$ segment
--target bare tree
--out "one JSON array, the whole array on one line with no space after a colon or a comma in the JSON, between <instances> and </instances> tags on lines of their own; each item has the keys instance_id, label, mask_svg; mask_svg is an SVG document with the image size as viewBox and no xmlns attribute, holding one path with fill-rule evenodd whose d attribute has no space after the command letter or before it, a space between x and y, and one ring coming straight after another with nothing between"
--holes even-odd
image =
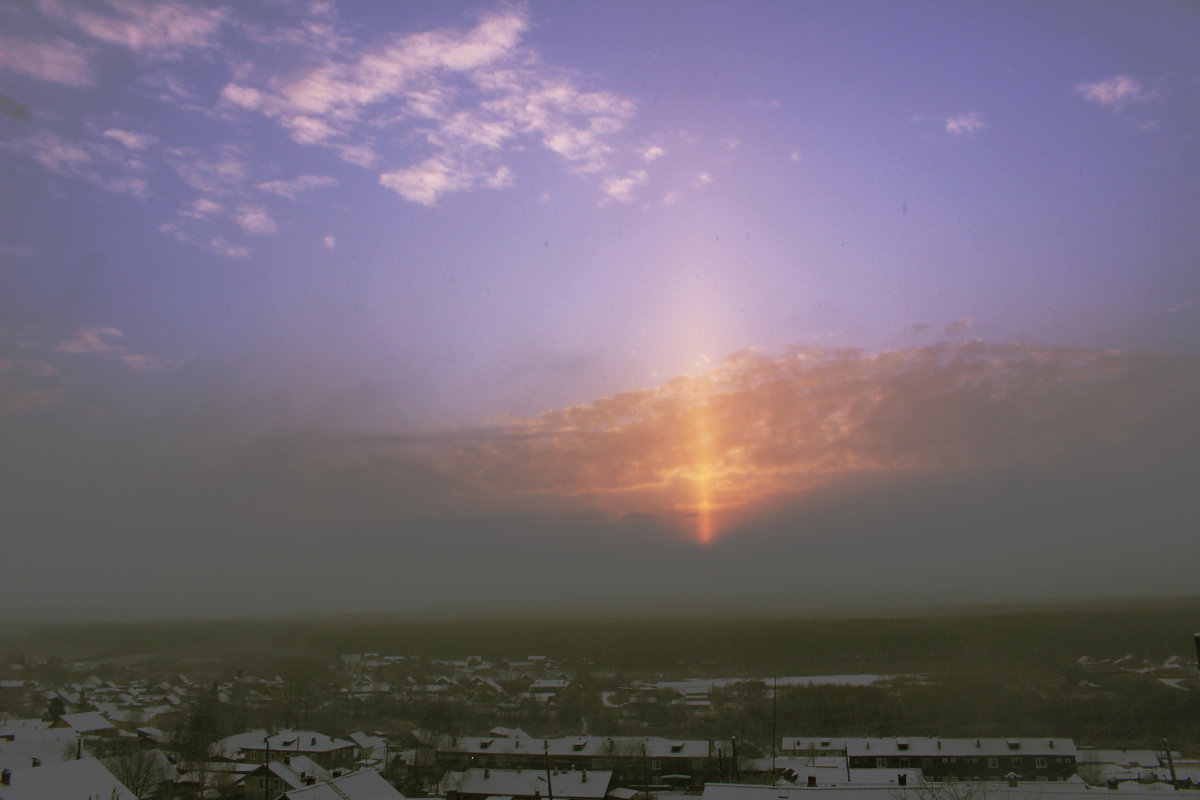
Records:
<instances>
[{"instance_id":1,"label":"bare tree","mask_svg":"<svg viewBox=\"0 0 1200 800\"><path fill-rule=\"evenodd\" d=\"M167 778L167 762L161 751L146 749L132 749L105 760L105 764L117 779L139 798L145 798L154 795L162 781Z\"/></svg>"}]
</instances>

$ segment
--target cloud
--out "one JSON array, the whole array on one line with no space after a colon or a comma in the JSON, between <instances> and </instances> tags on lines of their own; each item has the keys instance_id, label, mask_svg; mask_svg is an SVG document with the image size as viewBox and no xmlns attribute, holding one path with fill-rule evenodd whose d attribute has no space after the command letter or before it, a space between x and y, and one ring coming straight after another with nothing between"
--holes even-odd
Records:
<instances>
[{"instance_id":1,"label":"cloud","mask_svg":"<svg viewBox=\"0 0 1200 800\"><path fill-rule=\"evenodd\" d=\"M431 206L447 193L511 185L516 179L504 155L536 144L562 159L571 173L601 175L609 171L615 140L635 111L633 101L610 92L585 90L571 73L548 66L537 51L521 42L529 24L524 8L508 7L485 14L471 28L444 28L385 37L366 47L345 46L307 55L312 66L283 75L249 72L220 90L226 107L262 114L276 122L297 143L331 147L346 162L373 169L380 161L373 134L383 124L406 130L410 140L426 145L427 151L410 162L393 166L380 174L379 183L413 202Z\"/></svg>"},{"instance_id":2,"label":"cloud","mask_svg":"<svg viewBox=\"0 0 1200 800\"><path fill-rule=\"evenodd\" d=\"M249 233L258 235L273 234L277 229L276 223L266 208L261 206L240 206L233 215L233 218L242 229Z\"/></svg>"},{"instance_id":3,"label":"cloud","mask_svg":"<svg viewBox=\"0 0 1200 800\"><path fill-rule=\"evenodd\" d=\"M978 112L963 112L947 118L945 122L945 128L947 132L953 135L959 135L970 134L985 127L985 125L982 115Z\"/></svg>"},{"instance_id":4,"label":"cloud","mask_svg":"<svg viewBox=\"0 0 1200 800\"><path fill-rule=\"evenodd\" d=\"M947 324L943 332L943 336L956 336L966 331L975 325L975 319L967 317L955 320Z\"/></svg>"},{"instance_id":5,"label":"cloud","mask_svg":"<svg viewBox=\"0 0 1200 800\"><path fill-rule=\"evenodd\" d=\"M910 327L910 332L915 335L922 335L930 331L933 327L928 324L924 323L915 323Z\"/></svg>"},{"instance_id":6,"label":"cloud","mask_svg":"<svg viewBox=\"0 0 1200 800\"><path fill-rule=\"evenodd\" d=\"M322 245L325 249L330 250L334 249L337 244L337 240L331 233L322 237Z\"/></svg>"},{"instance_id":7,"label":"cloud","mask_svg":"<svg viewBox=\"0 0 1200 800\"><path fill-rule=\"evenodd\" d=\"M645 170L639 170L628 173L623 177L614 177L606 179L601 186L607 200L624 203L632 202L634 191L646 182L648 176Z\"/></svg>"},{"instance_id":8,"label":"cloud","mask_svg":"<svg viewBox=\"0 0 1200 800\"><path fill-rule=\"evenodd\" d=\"M1075 85L1075 91L1087 101L1099 104L1115 113L1120 113L1130 104L1143 103L1155 99L1157 94L1146 90L1140 81L1131 75L1120 74L1092 83L1080 83Z\"/></svg>"},{"instance_id":9,"label":"cloud","mask_svg":"<svg viewBox=\"0 0 1200 800\"><path fill-rule=\"evenodd\" d=\"M55 348L58 352L78 354L103 353L120 351L124 348L113 340L121 339L124 334L118 329L112 327L80 328L68 339L61 343Z\"/></svg>"},{"instance_id":10,"label":"cloud","mask_svg":"<svg viewBox=\"0 0 1200 800\"><path fill-rule=\"evenodd\" d=\"M273 181L257 184L257 189L278 195L294 201L312 189L332 186L337 184L337 179L327 176L303 175L291 181Z\"/></svg>"},{"instance_id":11,"label":"cloud","mask_svg":"<svg viewBox=\"0 0 1200 800\"><path fill-rule=\"evenodd\" d=\"M103 132L104 136L115 140L131 150L140 151L147 148L156 141L156 137L148 134L140 134L119 129L108 129Z\"/></svg>"},{"instance_id":12,"label":"cloud","mask_svg":"<svg viewBox=\"0 0 1200 800\"><path fill-rule=\"evenodd\" d=\"M223 237L218 235L203 235L197 232L183 221L177 219L159 224L158 231L178 241L228 258L243 259L250 257L250 250L244 246L231 243ZM195 215L186 210L181 213L181 217L202 218L207 215ZM198 204L206 201L197 201Z\"/></svg>"},{"instance_id":13,"label":"cloud","mask_svg":"<svg viewBox=\"0 0 1200 800\"><path fill-rule=\"evenodd\" d=\"M107 142L72 142L46 130L25 139L0 143L0 146L33 159L46 170L59 176L84 181L110 192L144 198L149 195L149 185L143 174L146 166L136 159L126 158Z\"/></svg>"},{"instance_id":14,"label":"cloud","mask_svg":"<svg viewBox=\"0 0 1200 800\"><path fill-rule=\"evenodd\" d=\"M93 75L87 52L84 48L60 38L50 42L35 42L8 36L0 35L0 69L7 69L33 79L77 87L87 86L93 81Z\"/></svg>"},{"instance_id":15,"label":"cloud","mask_svg":"<svg viewBox=\"0 0 1200 800\"><path fill-rule=\"evenodd\" d=\"M431 158L415 166L382 174L379 179L380 184L396 192L406 199L427 206L433 206L442 195L477 187L484 187L496 189L511 185L513 178L512 171L503 165L489 173L477 165L467 162L457 161L445 156Z\"/></svg>"},{"instance_id":16,"label":"cloud","mask_svg":"<svg viewBox=\"0 0 1200 800\"><path fill-rule=\"evenodd\" d=\"M656 146L650 146L642 151L641 154L642 159L648 162L652 162L663 156L666 152L662 147Z\"/></svg>"},{"instance_id":17,"label":"cloud","mask_svg":"<svg viewBox=\"0 0 1200 800\"><path fill-rule=\"evenodd\" d=\"M202 193L212 195L234 194L240 192L249 172L249 168L239 147L231 145L217 147L213 155L207 156L195 148L169 147L166 152L168 163L185 182Z\"/></svg>"},{"instance_id":18,"label":"cloud","mask_svg":"<svg viewBox=\"0 0 1200 800\"><path fill-rule=\"evenodd\" d=\"M181 215L195 219L204 219L220 213L225 207L221 204L208 198L198 198L191 204L180 211Z\"/></svg>"},{"instance_id":19,"label":"cloud","mask_svg":"<svg viewBox=\"0 0 1200 800\"><path fill-rule=\"evenodd\" d=\"M698 505L733 513L775 496L801 496L851 476L887 472L957 472L1040 463L1107 443L1138 444L1142 426L1156 424L1156 414L1181 421L1188 403L1200 398L1200 372L1139 355L1060 348L945 343L867 357L850 350L799 350L774 359L755 352L733 356L711 371L673 380L654 389L623 394L508 425L449 436L436 453L440 468L473 484L476 495L538 506L545 500L570 497L621 513L671 514L695 511Z\"/></svg>"},{"instance_id":20,"label":"cloud","mask_svg":"<svg viewBox=\"0 0 1200 800\"><path fill-rule=\"evenodd\" d=\"M68 22L87 35L105 43L150 56L169 60L179 58L182 50L211 46L227 12L221 8L195 8L173 0L108 0L104 3L79 4L65 0L38 0L38 8L46 15Z\"/></svg>"}]
</instances>

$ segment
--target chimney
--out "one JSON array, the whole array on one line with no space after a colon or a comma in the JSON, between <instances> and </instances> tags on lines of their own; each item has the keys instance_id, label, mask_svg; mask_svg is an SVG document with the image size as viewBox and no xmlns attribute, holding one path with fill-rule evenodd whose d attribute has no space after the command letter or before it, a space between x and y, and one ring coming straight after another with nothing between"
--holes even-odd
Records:
<instances>
[{"instance_id":1,"label":"chimney","mask_svg":"<svg viewBox=\"0 0 1200 800\"><path fill-rule=\"evenodd\" d=\"M485 780L486 779L490 778L490 769L485 767L483 776Z\"/></svg>"},{"instance_id":2,"label":"chimney","mask_svg":"<svg viewBox=\"0 0 1200 800\"><path fill-rule=\"evenodd\" d=\"M6 786L11 785L11 774L12 774L10 769L4 768L0 774L0 785Z\"/></svg>"},{"instance_id":3,"label":"chimney","mask_svg":"<svg viewBox=\"0 0 1200 800\"><path fill-rule=\"evenodd\" d=\"M907 785L907 773L900 773L898 776L898 785L902 787Z\"/></svg>"},{"instance_id":4,"label":"chimney","mask_svg":"<svg viewBox=\"0 0 1200 800\"><path fill-rule=\"evenodd\" d=\"M311 742L310 746L316 746L317 742L317 741L316 737L311 737Z\"/></svg>"},{"instance_id":5,"label":"chimney","mask_svg":"<svg viewBox=\"0 0 1200 800\"><path fill-rule=\"evenodd\" d=\"M817 779L815 775L808 775L807 778L807 786L811 788L816 788L817 784Z\"/></svg>"},{"instance_id":6,"label":"chimney","mask_svg":"<svg viewBox=\"0 0 1200 800\"><path fill-rule=\"evenodd\" d=\"M582 775L581 782L586 783L588 779L587 772L585 768L582 772Z\"/></svg>"},{"instance_id":7,"label":"chimney","mask_svg":"<svg viewBox=\"0 0 1200 800\"><path fill-rule=\"evenodd\" d=\"M937 741L937 749L940 750L942 749L942 742L940 738Z\"/></svg>"},{"instance_id":8,"label":"chimney","mask_svg":"<svg viewBox=\"0 0 1200 800\"><path fill-rule=\"evenodd\" d=\"M41 766L41 759L37 757L31 757L31 767L37 768Z\"/></svg>"}]
</instances>

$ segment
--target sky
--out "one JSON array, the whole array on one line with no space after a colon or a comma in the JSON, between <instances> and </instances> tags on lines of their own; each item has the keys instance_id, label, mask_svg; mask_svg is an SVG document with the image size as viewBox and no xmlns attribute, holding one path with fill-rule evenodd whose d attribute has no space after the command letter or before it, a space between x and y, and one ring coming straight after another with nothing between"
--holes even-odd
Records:
<instances>
[{"instance_id":1,"label":"sky","mask_svg":"<svg viewBox=\"0 0 1200 800\"><path fill-rule=\"evenodd\" d=\"M282 0L254 4L124 0L31 0L0 6L0 527L4 528L0 604L16 619L244 615L504 607L633 600L648 612L674 604L892 605L1195 592L1200 366L1200 7L1190 2L835 3L693 2L382 3Z\"/></svg>"}]
</instances>

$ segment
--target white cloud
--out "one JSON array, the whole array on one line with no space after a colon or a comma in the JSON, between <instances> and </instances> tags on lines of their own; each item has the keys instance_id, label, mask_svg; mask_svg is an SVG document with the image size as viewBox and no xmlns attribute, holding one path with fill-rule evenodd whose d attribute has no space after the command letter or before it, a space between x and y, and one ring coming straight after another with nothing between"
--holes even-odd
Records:
<instances>
[{"instance_id":1,"label":"white cloud","mask_svg":"<svg viewBox=\"0 0 1200 800\"><path fill-rule=\"evenodd\" d=\"M119 129L108 129L103 132L103 136L116 140L129 149L139 151L147 148L157 140L154 136L147 134L139 134Z\"/></svg>"},{"instance_id":2,"label":"white cloud","mask_svg":"<svg viewBox=\"0 0 1200 800\"><path fill-rule=\"evenodd\" d=\"M126 158L114 148L105 143L91 142L70 142L50 132L43 131L26 139L0 144L4 148L31 158L48 171L60 176L84 181L110 192L130 194L143 199L149 194L148 182L139 174L146 168L139 160Z\"/></svg>"},{"instance_id":3,"label":"white cloud","mask_svg":"<svg viewBox=\"0 0 1200 800\"><path fill-rule=\"evenodd\" d=\"M221 91L221 99L248 110L258 110L264 105L264 94L258 90L250 87L245 87L234 84L227 84Z\"/></svg>"},{"instance_id":4,"label":"white cloud","mask_svg":"<svg viewBox=\"0 0 1200 800\"><path fill-rule=\"evenodd\" d=\"M471 187L476 181L470 173L440 157L434 157L412 167L405 168L382 174L379 179L380 184L395 191L407 200L428 206L434 205L440 196L449 192L459 191Z\"/></svg>"},{"instance_id":5,"label":"white cloud","mask_svg":"<svg viewBox=\"0 0 1200 800\"><path fill-rule=\"evenodd\" d=\"M291 181L273 181L257 184L257 189L294 200L306 193L311 189L332 186L337 184L337 179L327 176L303 175Z\"/></svg>"},{"instance_id":6,"label":"white cloud","mask_svg":"<svg viewBox=\"0 0 1200 800\"><path fill-rule=\"evenodd\" d=\"M648 162L652 162L665 155L666 151L662 148L658 146L651 146L641 151L641 157Z\"/></svg>"},{"instance_id":7,"label":"white cloud","mask_svg":"<svg viewBox=\"0 0 1200 800\"><path fill-rule=\"evenodd\" d=\"M248 166L242 157L240 149L232 146L218 147L214 156L206 157L193 148L169 148L168 153L168 162L185 182L202 193L210 195L230 194L239 191L248 174Z\"/></svg>"},{"instance_id":8,"label":"white cloud","mask_svg":"<svg viewBox=\"0 0 1200 800\"><path fill-rule=\"evenodd\" d=\"M339 157L346 162L368 169L375 166L379 158L370 145L366 144L358 144L354 145L338 145L337 150Z\"/></svg>"},{"instance_id":9,"label":"white cloud","mask_svg":"<svg viewBox=\"0 0 1200 800\"><path fill-rule=\"evenodd\" d=\"M114 352L123 350L122 346L115 342L124 336L123 332L114 327L90 327L78 329L72 337L59 344L55 349L59 352L75 354L89 354Z\"/></svg>"},{"instance_id":10,"label":"white cloud","mask_svg":"<svg viewBox=\"0 0 1200 800\"><path fill-rule=\"evenodd\" d=\"M602 189L607 200L616 202L627 203L633 201L633 193L637 188L646 182L648 175L643 169L629 173L621 178L612 177L605 180L602 185Z\"/></svg>"},{"instance_id":11,"label":"white cloud","mask_svg":"<svg viewBox=\"0 0 1200 800\"><path fill-rule=\"evenodd\" d=\"M125 334L116 327L87 327L77 329L73 335L55 348L57 352L79 355L93 355L108 359L114 359L139 372L145 372L167 366L168 362L152 356L131 352L121 343Z\"/></svg>"},{"instance_id":12,"label":"white cloud","mask_svg":"<svg viewBox=\"0 0 1200 800\"><path fill-rule=\"evenodd\" d=\"M45 14L68 22L86 34L105 43L122 47L132 51L166 59L177 58L182 49L206 47L213 43L217 32L227 13L223 8L198 9L173 0L109 0L103 5L96 3L80 4L66 0L38 0L38 7Z\"/></svg>"},{"instance_id":13,"label":"white cloud","mask_svg":"<svg viewBox=\"0 0 1200 800\"><path fill-rule=\"evenodd\" d=\"M0 69L8 69L33 79L78 87L89 85L92 80L92 72L86 49L59 37L52 42L35 42L8 36L0 35Z\"/></svg>"},{"instance_id":14,"label":"white cloud","mask_svg":"<svg viewBox=\"0 0 1200 800\"><path fill-rule=\"evenodd\" d=\"M962 112L946 119L945 126L945 130L952 135L959 135L970 134L985 127L985 123L981 113L972 111L973 112Z\"/></svg>"},{"instance_id":15,"label":"white cloud","mask_svg":"<svg viewBox=\"0 0 1200 800\"><path fill-rule=\"evenodd\" d=\"M276 223L266 208L261 206L240 206L232 217L242 229L251 234L263 235L275 233L277 228Z\"/></svg>"},{"instance_id":16,"label":"white cloud","mask_svg":"<svg viewBox=\"0 0 1200 800\"><path fill-rule=\"evenodd\" d=\"M1132 103L1142 103L1156 98L1158 94L1146 90L1138 79L1122 73L1097 82L1076 84L1075 89L1085 100L1096 103L1109 109L1115 113L1123 111L1126 106Z\"/></svg>"},{"instance_id":17,"label":"white cloud","mask_svg":"<svg viewBox=\"0 0 1200 800\"><path fill-rule=\"evenodd\" d=\"M793 150L789 155L789 160L795 163L799 163L803 160L801 155L799 151Z\"/></svg>"},{"instance_id":18,"label":"white cloud","mask_svg":"<svg viewBox=\"0 0 1200 800\"><path fill-rule=\"evenodd\" d=\"M330 250L334 249L337 244L337 239L331 234L323 236L322 245L325 249Z\"/></svg>"},{"instance_id":19,"label":"white cloud","mask_svg":"<svg viewBox=\"0 0 1200 800\"><path fill-rule=\"evenodd\" d=\"M696 174L695 179L696 184L702 186L710 185L713 183L713 179L708 172L701 172Z\"/></svg>"},{"instance_id":20,"label":"white cloud","mask_svg":"<svg viewBox=\"0 0 1200 800\"><path fill-rule=\"evenodd\" d=\"M247 70L221 90L225 106L260 113L275 121L297 143L332 147L343 160L372 169L379 161L372 133L382 126L407 126L410 140L424 140L430 150L407 164L391 165L380 175L380 183L412 201L431 206L445 193L511 185L516 177L504 162L504 152L526 148L531 141L562 158L572 173L605 174L614 150L611 138L624 129L634 110L633 102L611 92L584 90L572 75L546 65L537 52L520 41L528 27L527 13L522 7L508 7L483 15L473 27L440 29L389 36L363 49L346 44L316 53L315 65L284 75ZM304 52L310 64L314 53Z\"/></svg>"},{"instance_id":21,"label":"white cloud","mask_svg":"<svg viewBox=\"0 0 1200 800\"><path fill-rule=\"evenodd\" d=\"M159 225L158 231L169 236L177 241L230 258L240 259L247 258L251 252L244 246L232 244L220 236L200 236L184 224L177 221L168 221ZM183 216L193 216L184 211Z\"/></svg>"},{"instance_id":22,"label":"white cloud","mask_svg":"<svg viewBox=\"0 0 1200 800\"><path fill-rule=\"evenodd\" d=\"M209 217L221 212L223 209L223 205L208 198L197 198L191 205L180 212L185 216L197 219Z\"/></svg>"},{"instance_id":23,"label":"white cloud","mask_svg":"<svg viewBox=\"0 0 1200 800\"><path fill-rule=\"evenodd\" d=\"M213 236L208 241L206 246L213 252L230 258L241 259L246 258L250 255L250 251L244 246L230 244L223 237L217 236Z\"/></svg>"}]
</instances>

